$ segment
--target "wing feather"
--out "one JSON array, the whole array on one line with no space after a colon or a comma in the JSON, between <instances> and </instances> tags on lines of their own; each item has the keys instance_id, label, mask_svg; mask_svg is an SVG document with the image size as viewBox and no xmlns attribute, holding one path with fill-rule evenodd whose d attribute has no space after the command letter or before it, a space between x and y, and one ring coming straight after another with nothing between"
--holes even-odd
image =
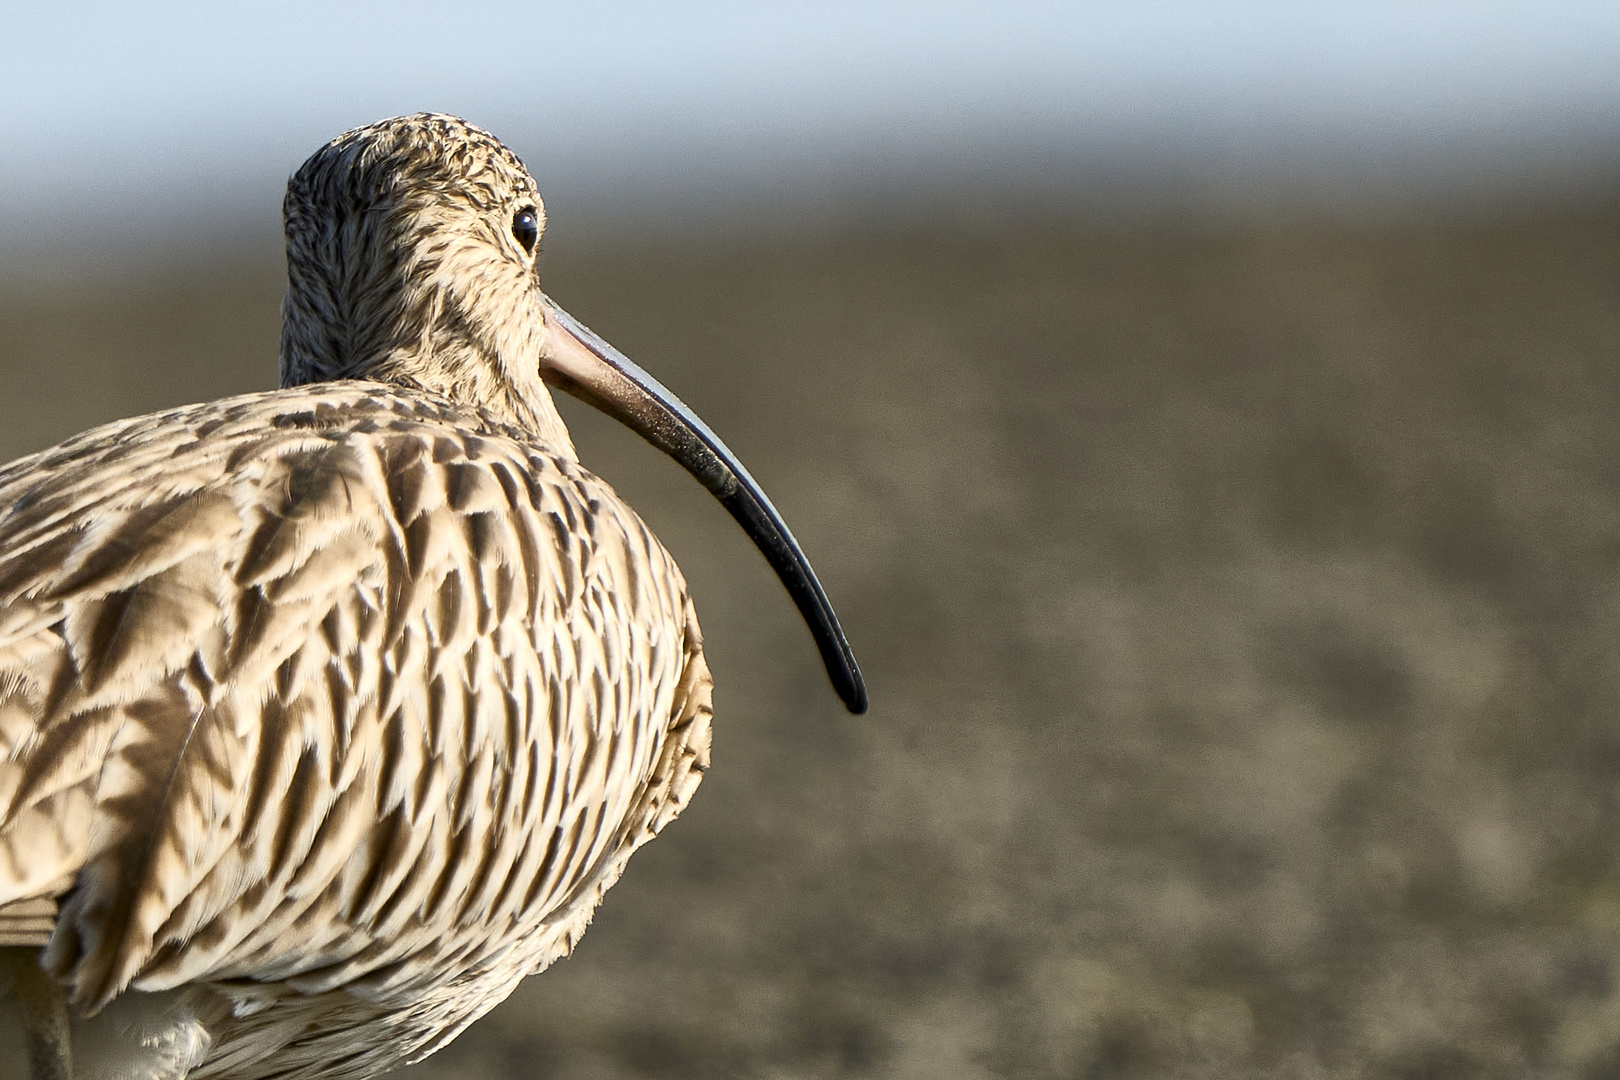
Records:
<instances>
[{"instance_id":1,"label":"wing feather","mask_svg":"<svg viewBox=\"0 0 1620 1080\"><path fill-rule=\"evenodd\" d=\"M566 457L515 440L481 418L361 384L251 396L117 423L0 469L0 607L0 937L34 935L59 901L47 959L81 1004L97 1008L129 986L155 991L201 981L281 982L289 994L345 993L418 1015L423 1046L471 1018L451 1006L446 988L474 972L498 992L567 951L630 851L680 808L707 762L708 681L683 581L656 541L609 489ZM228 1031L218 1035L219 1061L240 1059ZM242 1018L263 1007L240 997Z\"/></svg>"}]
</instances>

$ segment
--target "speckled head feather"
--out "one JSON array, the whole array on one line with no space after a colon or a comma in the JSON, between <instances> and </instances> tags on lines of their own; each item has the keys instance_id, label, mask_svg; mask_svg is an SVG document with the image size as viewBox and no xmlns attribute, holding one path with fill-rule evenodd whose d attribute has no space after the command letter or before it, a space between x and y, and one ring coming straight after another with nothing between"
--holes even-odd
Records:
<instances>
[{"instance_id":1,"label":"speckled head feather","mask_svg":"<svg viewBox=\"0 0 1620 1080\"><path fill-rule=\"evenodd\" d=\"M485 410L573 456L570 441L537 369L545 331L535 243L532 251L513 234L514 217L528 211L543 231L544 209L536 184L518 157L492 135L455 117L424 113L381 121L346 132L316 152L291 178L284 205L289 283L283 311L280 375L283 387L359 377L427 391Z\"/></svg>"}]
</instances>

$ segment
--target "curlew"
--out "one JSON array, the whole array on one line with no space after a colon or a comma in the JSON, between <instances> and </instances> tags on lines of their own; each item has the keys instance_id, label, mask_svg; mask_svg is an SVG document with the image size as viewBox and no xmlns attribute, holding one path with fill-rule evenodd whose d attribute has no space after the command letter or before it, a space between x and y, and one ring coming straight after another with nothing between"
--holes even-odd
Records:
<instances>
[{"instance_id":1,"label":"curlew","mask_svg":"<svg viewBox=\"0 0 1620 1080\"><path fill-rule=\"evenodd\" d=\"M279 360L281 388L115 422L0 468L0 960L35 1080L369 1077L429 1055L573 945L633 851L682 810L709 763L711 681L687 588L672 559L631 508L581 465L545 383L585 398L675 457L721 500L766 554L809 623L838 692L853 712L866 707L860 675L825 595L780 516L720 440L660 386L542 293L535 260L545 212L530 173L495 137L454 117L420 113L349 131L322 148L291 178L285 204L289 279Z\"/></svg>"}]
</instances>

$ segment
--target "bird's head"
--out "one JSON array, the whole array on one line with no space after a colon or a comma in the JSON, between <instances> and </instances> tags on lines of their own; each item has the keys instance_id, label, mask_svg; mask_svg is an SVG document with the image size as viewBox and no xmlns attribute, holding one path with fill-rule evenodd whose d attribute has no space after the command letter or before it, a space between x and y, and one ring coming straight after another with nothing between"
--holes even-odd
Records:
<instances>
[{"instance_id":1,"label":"bird's head","mask_svg":"<svg viewBox=\"0 0 1620 1080\"><path fill-rule=\"evenodd\" d=\"M354 377L424 389L488 411L571 453L567 433L541 380L538 360L546 350L548 332L537 261L546 215L536 184L520 160L494 136L455 117L417 113L350 130L320 149L291 177L284 205L289 286L283 308L280 380L286 386Z\"/></svg>"},{"instance_id":2,"label":"bird's head","mask_svg":"<svg viewBox=\"0 0 1620 1080\"><path fill-rule=\"evenodd\" d=\"M541 290L536 260L546 215L535 183L520 160L494 136L455 117L419 113L353 129L318 150L290 180L284 208L289 272L280 360L283 387L341 379L369 379L440 396L493 415L554 453L575 454L546 384L579 397L626 424L681 463L732 513L777 571L809 625L837 690L853 711L864 711L867 701L858 668L821 585L779 514L726 445L668 390L551 301Z\"/></svg>"}]
</instances>

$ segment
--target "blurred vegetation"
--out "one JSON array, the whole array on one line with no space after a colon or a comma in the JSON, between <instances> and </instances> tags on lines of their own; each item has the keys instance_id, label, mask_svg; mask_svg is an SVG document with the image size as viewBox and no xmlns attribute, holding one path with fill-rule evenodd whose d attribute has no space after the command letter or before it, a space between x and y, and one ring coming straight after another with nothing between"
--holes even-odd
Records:
<instances>
[{"instance_id":1,"label":"blurred vegetation","mask_svg":"<svg viewBox=\"0 0 1620 1080\"><path fill-rule=\"evenodd\" d=\"M691 578L718 683L715 764L689 813L634 861L578 950L404 1080L583 1078L1610 1077L1620 1069L1620 208L1513 208L1398 222L1033 220L608 245L551 259L547 286L560 301L679 391L750 463L816 561L869 674L874 708L866 718L843 716L788 603L744 538L679 469L584 408L567 409L585 461L617 485L663 536ZM64 282L0 297L1 449L11 456L122 414L269 385L273 378L280 268L268 263Z\"/></svg>"}]
</instances>

